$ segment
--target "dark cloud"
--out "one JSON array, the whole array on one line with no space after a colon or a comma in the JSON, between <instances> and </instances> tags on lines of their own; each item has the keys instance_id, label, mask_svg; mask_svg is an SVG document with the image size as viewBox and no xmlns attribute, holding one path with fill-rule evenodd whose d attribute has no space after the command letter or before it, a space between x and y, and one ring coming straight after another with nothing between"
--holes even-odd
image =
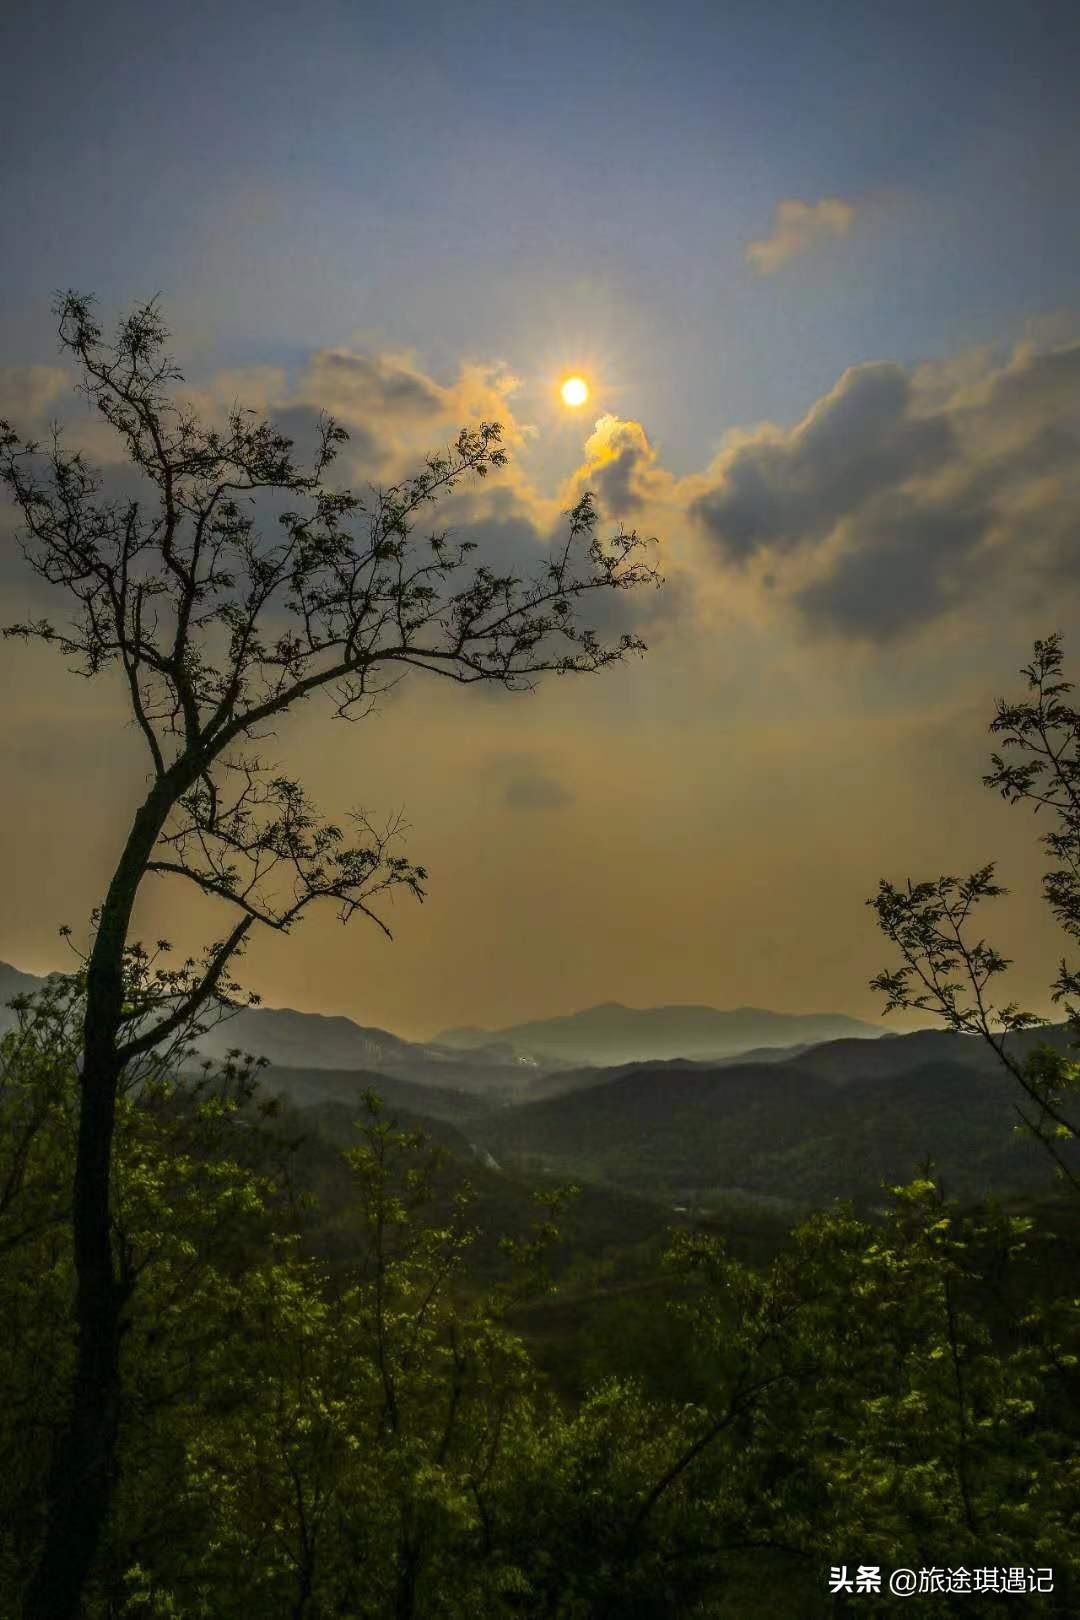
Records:
<instances>
[{"instance_id":1,"label":"dark cloud","mask_svg":"<svg viewBox=\"0 0 1080 1620\"><path fill-rule=\"evenodd\" d=\"M949 367L928 367L913 375L886 363L853 368L790 433L767 428L721 457L714 486L693 499L689 509L728 564L743 564L760 554L767 564L765 588L782 595L786 572L795 572L786 594L809 626L853 639L888 639L919 628L978 596L990 584L1025 594L1080 582L1080 553L1076 533L1080 502L1080 344L1048 353L1022 352L977 382L950 383Z\"/></svg>"},{"instance_id":2,"label":"dark cloud","mask_svg":"<svg viewBox=\"0 0 1080 1620\"><path fill-rule=\"evenodd\" d=\"M992 513L974 490L965 501L935 504L892 493L872 503L859 519L857 539L841 552L828 575L795 593L794 602L810 625L854 639L887 641L936 618L983 586L988 573L996 571L997 561L992 555L979 556Z\"/></svg>"},{"instance_id":3,"label":"dark cloud","mask_svg":"<svg viewBox=\"0 0 1080 1620\"><path fill-rule=\"evenodd\" d=\"M641 508L644 504L643 497L632 488L633 475L641 457L636 447L628 445L595 471L593 479L598 495L606 510L617 518Z\"/></svg>"},{"instance_id":4,"label":"dark cloud","mask_svg":"<svg viewBox=\"0 0 1080 1620\"><path fill-rule=\"evenodd\" d=\"M455 494L432 526L446 528L452 545L471 540L476 546L450 588L463 589L478 565L488 566L497 574L513 574L526 585L542 577L547 564L564 552L568 531L567 521L561 514L550 527L539 527L527 514L511 489L488 486ZM691 617L690 580L678 576L667 579L661 591L647 584L629 591L600 587L582 592L575 600L573 618L579 629L592 629L603 642L615 643L625 631L648 639L677 616ZM555 657L574 650L562 635L554 634L547 645L546 654ZM583 575L591 571L584 541L576 542L576 571ZM651 546L642 551L640 560L663 570L659 548ZM495 702L500 701L501 687L487 684L475 688ZM603 539L613 532L613 524L600 518L595 533Z\"/></svg>"},{"instance_id":5,"label":"dark cloud","mask_svg":"<svg viewBox=\"0 0 1080 1620\"><path fill-rule=\"evenodd\" d=\"M538 770L526 770L518 773L507 783L504 794L504 802L511 809L529 811L556 809L571 804L575 796L558 780Z\"/></svg>"},{"instance_id":6,"label":"dark cloud","mask_svg":"<svg viewBox=\"0 0 1080 1620\"><path fill-rule=\"evenodd\" d=\"M730 561L744 561L763 549L783 552L824 537L867 498L943 464L954 446L950 425L944 417L911 417L911 380L901 367L888 362L851 368L796 428L787 434L769 434L740 445L723 461L719 483L693 500L689 510Z\"/></svg>"},{"instance_id":7,"label":"dark cloud","mask_svg":"<svg viewBox=\"0 0 1080 1620\"><path fill-rule=\"evenodd\" d=\"M547 559L547 549L542 534L527 515L504 501L501 512L471 518L467 521L457 521L451 503L439 515L438 527L447 527L449 541L454 545L467 542L477 547L466 561L463 574L482 564L497 574L513 574L522 579L530 579Z\"/></svg>"},{"instance_id":8,"label":"dark cloud","mask_svg":"<svg viewBox=\"0 0 1080 1620\"><path fill-rule=\"evenodd\" d=\"M638 471L647 469L652 459L650 448L638 423L623 422L613 429L607 440L609 458L590 467L588 476L606 511L618 519L644 506L644 496L634 485Z\"/></svg>"},{"instance_id":9,"label":"dark cloud","mask_svg":"<svg viewBox=\"0 0 1080 1620\"><path fill-rule=\"evenodd\" d=\"M348 406L406 418L435 417L445 411L445 402L439 388L428 379L389 358L336 351L323 351L317 358L313 369L317 375L320 393L325 392L335 403L334 408L343 410Z\"/></svg>"},{"instance_id":10,"label":"dark cloud","mask_svg":"<svg viewBox=\"0 0 1080 1620\"><path fill-rule=\"evenodd\" d=\"M656 455L641 423L610 416L601 417L586 444L587 461L576 476L579 489L588 488L595 494L607 515L620 519L642 509L656 488Z\"/></svg>"},{"instance_id":11,"label":"dark cloud","mask_svg":"<svg viewBox=\"0 0 1080 1620\"><path fill-rule=\"evenodd\" d=\"M311 462L319 443L319 422L324 413L314 406L307 404L296 404L274 409L271 414L274 427L294 441L293 458L301 467ZM331 482L335 480L337 468L347 461L365 471L375 470L386 462L386 448L380 445L373 431L366 426L350 422L347 428L349 442L339 448L338 459L328 477Z\"/></svg>"}]
</instances>

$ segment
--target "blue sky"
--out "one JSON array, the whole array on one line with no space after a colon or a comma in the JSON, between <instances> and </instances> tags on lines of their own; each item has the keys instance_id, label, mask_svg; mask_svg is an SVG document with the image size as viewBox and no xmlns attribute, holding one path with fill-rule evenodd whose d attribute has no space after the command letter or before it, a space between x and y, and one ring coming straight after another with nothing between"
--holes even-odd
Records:
<instances>
[{"instance_id":1,"label":"blue sky","mask_svg":"<svg viewBox=\"0 0 1080 1620\"><path fill-rule=\"evenodd\" d=\"M106 318L157 292L187 381L211 415L238 391L273 412L335 408L354 432L353 476L387 476L471 417L498 412L513 442L509 482L456 512L497 548L528 547L580 487L599 488L604 514L660 534L669 588L643 621L650 657L571 699L555 692L513 716L498 702L403 698L364 746L372 781L415 814L418 855L444 877L420 921L403 923L392 976L370 1006L353 986L382 955L361 941L343 959L333 924L311 925L303 961L271 944L257 961L267 999L349 1012L415 1034L444 1023L506 1022L600 1000L689 999L875 1011L864 980L878 965L859 900L897 864L954 866L1004 850L1036 891L1040 859L1029 829L986 804L978 786L986 718L1030 648L1030 637L1076 619L1080 347L1080 8L1066 3L587 4L79 6L40 0L6 33L0 91L7 243L0 271L0 407L34 429L67 397L49 306L58 287L95 291ZM24 773L24 820L65 756L112 712L67 689L60 671L3 720ZM117 786L101 778L98 842L71 901L88 911L109 853ZM51 965L46 924L28 920L0 950L26 969ZM445 966L462 904L482 937L517 943ZM330 797L353 782L324 765L325 741L305 730L293 742ZM1034 986L1059 947L1037 908L1011 914L1035 943ZM579 416L558 408L552 387L568 371L582 371L594 392ZM678 848L664 886L649 873L663 816ZM27 891L23 915L48 921L67 891ZM565 892L529 874L570 858L577 876ZM627 818L618 862L604 840L613 815ZM391 740L405 724L421 741L405 761ZM610 917L601 953L581 917ZM481 826L488 865L478 875L469 848ZM58 726L54 763L41 756L45 724ZM40 838L71 836L58 808ZM18 682L17 655L6 648L0 676ZM694 874L711 872L707 907ZM430 1007L435 962L445 987Z\"/></svg>"},{"instance_id":2,"label":"blue sky","mask_svg":"<svg viewBox=\"0 0 1080 1620\"><path fill-rule=\"evenodd\" d=\"M45 0L6 41L4 140L8 218L17 226L4 263L3 345L23 362L49 356L43 289L77 282L113 304L161 290L175 326L204 325L215 361L291 359L364 330L443 369L463 353L504 359L527 379L552 346L606 348L625 382L616 405L645 422L679 472L697 465L727 427L765 417L791 422L850 364L871 358L915 359L1017 334L1030 314L1075 302L1080 279L1080 216L1075 203L1080 14L1071 4L821 4L434 6L236 4L162 9L57 5ZM850 198L861 211L850 237L766 279L753 276L743 259L747 242L765 236L780 199Z\"/></svg>"}]
</instances>

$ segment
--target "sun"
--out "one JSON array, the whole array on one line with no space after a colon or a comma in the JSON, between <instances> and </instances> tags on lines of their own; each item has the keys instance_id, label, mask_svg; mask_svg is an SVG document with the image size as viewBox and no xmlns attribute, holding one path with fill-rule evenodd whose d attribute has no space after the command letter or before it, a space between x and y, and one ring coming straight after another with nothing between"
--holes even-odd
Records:
<instances>
[{"instance_id":1,"label":"sun","mask_svg":"<svg viewBox=\"0 0 1080 1620\"><path fill-rule=\"evenodd\" d=\"M584 380L578 376L572 376L564 381L561 386L561 396L565 404L570 407L579 407L587 401L589 390Z\"/></svg>"}]
</instances>

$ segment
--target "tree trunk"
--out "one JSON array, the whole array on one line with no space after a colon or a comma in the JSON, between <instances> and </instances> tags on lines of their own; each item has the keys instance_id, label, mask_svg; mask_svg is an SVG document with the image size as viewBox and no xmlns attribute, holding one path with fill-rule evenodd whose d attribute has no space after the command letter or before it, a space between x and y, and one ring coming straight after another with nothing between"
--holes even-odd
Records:
<instances>
[{"instance_id":1,"label":"tree trunk","mask_svg":"<svg viewBox=\"0 0 1080 1620\"><path fill-rule=\"evenodd\" d=\"M397 1580L394 1615L396 1620L414 1620L415 1612L416 1588L419 1569L419 1560L418 1551L411 1541L406 1540L399 1546L397 1572Z\"/></svg>"},{"instance_id":2,"label":"tree trunk","mask_svg":"<svg viewBox=\"0 0 1080 1620\"><path fill-rule=\"evenodd\" d=\"M92 1067L88 1058L84 1069L73 1217L76 1272L77 1355L68 1418L54 1451L47 1486L47 1521L43 1548L24 1606L25 1620L77 1620L82 1612L82 1595L109 1511L114 1486L119 1419L119 1347L123 1293L115 1273L108 1208L111 1140L118 1071Z\"/></svg>"},{"instance_id":3,"label":"tree trunk","mask_svg":"<svg viewBox=\"0 0 1080 1620\"><path fill-rule=\"evenodd\" d=\"M394 1620L414 1620L416 1612L416 1595L421 1562L421 1544L415 1504L406 1501L403 1505L403 1520L399 1532L396 1565L397 1576L394 1609Z\"/></svg>"},{"instance_id":4,"label":"tree trunk","mask_svg":"<svg viewBox=\"0 0 1080 1620\"><path fill-rule=\"evenodd\" d=\"M117 1274L110 1218L110 1177L116 1101L122 1068L118 1053L124 994L124 952L135 895L158 836L180 789L166 779L157 782L135 818L101 913L88 969L78 1138L73 1190L73 1242L76 1277L76 1365L64 1426L54 1447L46 1488L46 1524L39 1560L24 1600L24 1620L81 1620L84 1592L109 1514L116 1483L120 1408L119 1349L129 1288Z\"/></svg>"}]
</instances>

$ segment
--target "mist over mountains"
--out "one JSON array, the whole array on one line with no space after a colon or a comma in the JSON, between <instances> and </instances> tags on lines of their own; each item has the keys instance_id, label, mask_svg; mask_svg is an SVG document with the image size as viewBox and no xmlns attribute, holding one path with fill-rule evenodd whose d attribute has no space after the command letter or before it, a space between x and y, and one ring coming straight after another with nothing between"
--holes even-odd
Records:
<instances>
[{"instance_id":1,"label":"mist over mountains","mask_svg":"<svg viewBox=\"0 0 1080 1620\"><path fill-rule=\"evenodd\" d=\"M524 1087L527 1073L509 1048L494 1045L467 1056L436 1044L409 1042L381 1028L362 1026L347 1017L300 1012L289 1008L242 1008L208 1030L195 1045L202 1056L220 1060L237 1047L278 1067L307 1070L363 1071L371 1075L390 1075L418 1084L510 1095ZM44 986L47 979L24 973L0 961L0 1031L11 1026L15 1018L6 1004L13 996L33 993Z\"/></svg>"},{"instance_id":2,"label":"mist over mountains","mask_svg":"<svg viewBox=\"0 0 1080 1620\"><path fill-rule=\"evenodd\" d=\"M668 1058L728 1058L755 1047L786 1047L845 1038L871 1039L885 1033L880 1027L843 1014L786 1014L747 1006L725 1011L704 1005L672 1004L638 1010L611 1001L568 1015L526 1022L492 1031L471 1027L448 1029L433 1038L439 1046L474 1052L496 1043L512 1048L518 1056L609 1065Z\"/></svg>"},{"instance_id":3,"label":"mist over mountains","mask_svg":"<svg viewBox=\"0 0 1080 1620\"><path fill-rule=\"evenodd\" d=\"M953 1194L973 1198L1046 1184L1048 1169L1043 1149L1016 1132L1016 1085L983 1040L937 1028L898 1035L841 1014L791 1015L762 1009L680 1006L634 1009L610 1003L574 1014L493 1031L450 1029L431 1042L412 1042L352 1019L280 1009L242 1009L199 1039L200 1053L218 1060L238 1048L269 1060L260 1080L264 1093L282 1097L318 1131L333 1117L337 1131L359 1112L364 1091L377 1090L388 1106L443 1140L453 1126L471 1163L514 1176L550 1176L669 1206L676 1200L704 1206L731 1198L804 1207L845 1196L867 1206L880 1199L882 1183L908 1180L931 1158ZM1021 1059L1041 1041L1066 1051L1071 1035L1064 1024L1011 1035L1010 1050ZM38 990L46 981L0 963L0 1002ZM0 1031L15 1018L3 1005Z\"/></svg>"},{"instance_id":4,"label":"mist over mountains","mask_svg":"<svg viewBox=\"0 0 1080 1620\"><path fill-rule=\"evenodd\" d=\"M197 1047L204 1056L220 1059L237 1047L277 1066L371 1071L453 1089L518 1092L527 1089L531 1070L555 1070L571 1065L609 1065L669 1058L725 1060L755 1048L785 1048L841 1038L875 1038L884 1033L880 1028L839 1013L792 1015L751 1008L724 1011L704 1006L678 1004L637 1010L608 1002L571 1015L529 1022L492 1032L474 1028L452 1029L427 1042L411 1042L380 1028L360 1025L348 1017L299 1012L288 1008L242 1008L200 1037ZM41 988L45 981L0 962L0 1003ZM9 1026L12 1017L5 1004L0 1010L0 1029Z\"/></svg>"}]
</instances>

